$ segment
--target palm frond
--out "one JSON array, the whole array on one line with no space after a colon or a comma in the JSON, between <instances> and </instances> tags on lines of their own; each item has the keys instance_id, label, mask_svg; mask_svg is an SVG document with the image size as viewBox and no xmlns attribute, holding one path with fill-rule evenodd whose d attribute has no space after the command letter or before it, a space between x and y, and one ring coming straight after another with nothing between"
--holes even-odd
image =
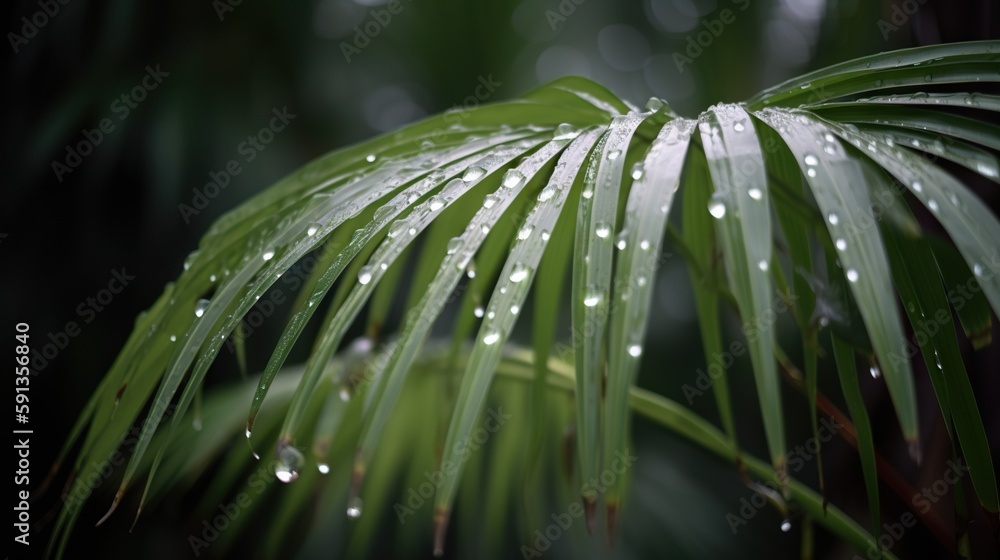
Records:
<instances>
[{"instance_id":1,"label":"palm frond","mask_svg":"<svg viewBox=\"0 0 1000 560\"><path fill-rule=\"evenodd\" d=\"M442 552L450 513L468 477L478 477L464 447L495 401L523 413L532 436L498 435L490 500L500 510L511 506L505 487L537 484L536 464L556 465L558 453L546 436L573 423L579 478L590 481L628 447L629 411L643 415L764 479L780 481L784 501L860 549L879 546L856 522L785 471L787 417L782 405L775 306L788 302L802 335L814 432L819 334L830 330L844 393L856 424L868 495L877 528L878 494L869 422L857 386L855 355L872 356L888 387L903 437L920 460L918 408L906 329L895 300L897 291L916 332L919 318L947 311L948 322L919 344L948 427L969 466L976 495L991 517L1000 511L990 449L953 332L950 305L977 347L989 340L990 312L1000 312L999 221L966 185L921 153L941 156L996 182L1000 127L983 121L1000 111L999 98L982 94L912 92L927 85L957 88L1000 81L995 41L910 49L846 62L769 89L743 104L716 105L696 119L682 119L656 98L639 110L593 82L577 78L560 79L514 101L483 106L463 114L460 125L448 113L319 158L215 222L178 277L136 322L135 330L74 426L59 463L80 445L71 467L74 492L115 454L133 423L146 416L108 515L143 474L148 478L140 509L215 459L223 462L216 475L222 489L254 463L242 449L222 455L240 433L274 454L278 477L297 486L281 498L280 519L291 520L307 503L346 504L349 517L361 516L362 502L388 503L390 482L417 455L436 461L442 475L434 501L435 549ZM714 385L723 431L679 404L635 386L648 331L653 281L667 242L688 259L708 362L723 348L718 303L729 302L743 322L768 448L767 462L739 450L725 373ZM189 414L220 351L261 297L308 262L290 318L259 380L207 393L200 414L208 430L191 434ZM628 482L622 475L604 493L581 491L589 529L602 499L612 536ZM327 310L305 366L288 367L289 355L320 306ZM527 306L533 306L534 352L514 351L508 342ZM53 544L61 554L81 509L72 502L59 513ZM907 206L914 201L930 211L953 244L921 229ZM982 293L958 304L947 301L948 286L970 279ZM398 329L389 319L396 294L410 284L410 300ZM817 290L817 282L841 288L845 308L838 313ZM458 306L450 344L435 339L434 326ZM446 434L440 443L430 402L445 410ZM568 305L572 332L555 334L558 312ZM680 234L670 222L676 195L681 197ZM277 538L290 529L285 520L271 527ZM374 525L363 522L355 530L370 535ZM891 96L859 97L891 88Z\"/></svg>"}]
</instances>

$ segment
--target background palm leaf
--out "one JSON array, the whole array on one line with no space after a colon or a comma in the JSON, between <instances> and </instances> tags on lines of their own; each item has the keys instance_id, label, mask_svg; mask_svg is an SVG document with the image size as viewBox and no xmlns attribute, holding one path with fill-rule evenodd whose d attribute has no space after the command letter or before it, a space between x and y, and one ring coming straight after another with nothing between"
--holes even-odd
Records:
<instances>
[{"instance_id":1,"label":"background palm leaf","mask_svg":"<svg viewBox=\"0 0 1000 560\"><path fill-rule=\"evenodd\" d=\"M156 498L225 453L240 422L256 447L273 449L280 479L297 481L292 491L273 498L285 522L270 527L276 538L293 532L287 521L308 505L324 513L346 500L348 516L359 517L364 502L390 502L386 489L412 457L426 456L441 469L433 512L439 552L455 499L486 475L527 490L558 474L557 446L547 438L575 417L575 452L580 481L598 478L627 448L628 407L741 466L752 476L781 483L770 499L788 516L797 511L861 549L876 547L875 539L823 497L785 473L785 420L780 397L780 372L790 367L776 335L775 302L788 300L803 337L810 402L814 397L818 335L833 332L838 368L852 415L864 416L854 388L854 351L873 360L872 371L884 374L903 436L918 461L920 438L908 343L892 290L927 313L946 305L936 273L916 272L912 263L955 267L931 232L921 232L894 187L897 181L943 225L965 265L962 273L986 294L961 315L967 334L988 331L988 306L1000 311L997 247L1000 223L976 196L944 170L900 145L895 136L945 145L937 151L995 181L998 128L980 121L999 108L992 96L950 94L938 104L857 96L890 88L1000 81L995 42L979 42L887 53L834 66L765 91L745 104L715 106L696 120L680 118L656 98L639 110L587 79L563 78L513 101L473 109L458 126L442 115L322 157L216 221L185 265L184 272L137 322L132 335L80 417L61 458L79 443L70 495L81 495L89 477L114 456L130 426L147 411L111 511L142 474L149 473L145 496ZM708 362L720 348L718 301L728 301L743 320L770 455L764 463L739 450L726 383L715 384L724 432L673 401L635 387L635 373L643 352L653 276L666 239L690 261ZM313 263L291 318L255 388L214 389L197 411L207 374L227 338L279 278L306 260ZM994 520L1000 511L990 448L947 321L942 336L920 343L940 404L968 466L979 503ZM487 457L467 454L470 436L501 408L524 412L519 429L536 431L531 446L502 431ZM585 486L581 492L590 528L603 498L611 535L627 488L627 473L602 492ZM558 291L568 273L572 319L568 351L549 351ZM310 357L302 370L285 367L291 349L320 305L328 311ZM509 352L505 345L525 307L534 305L535 355ZM872 515L878 518L877 493L867 419L856 419ZM425 349L439 318L458 307L454 342ZM251 468L250 454L236 450L221 460L220 482ZM55 542L61 553L81 508L73 502L59 513ZM409 304L397 330L388 321L394 297L409 283ZM821 310L816 285L833 286L842 304ZM495 513L511 506L499 486L488 498ZM548 458L542 473L532 473L532 454ZM462 343L480 315L482 320L471 346ZM190 434L192 416L213 430ZM670 213L676 189L684 211ZM939 107L968 109L971 119ZM316 466L334 471L324 483ZM489 460L488 474L471 468ZM344 345L352 332L365 338ZM898 209L876 213L874 204ZM923 328L910 310L914 331Z\"/></svg>"}]
</instances>

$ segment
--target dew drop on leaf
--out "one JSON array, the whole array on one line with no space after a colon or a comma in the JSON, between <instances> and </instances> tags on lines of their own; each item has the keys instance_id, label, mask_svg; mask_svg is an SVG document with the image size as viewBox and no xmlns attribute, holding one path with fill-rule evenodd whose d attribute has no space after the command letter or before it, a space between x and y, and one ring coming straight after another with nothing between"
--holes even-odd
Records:
<instances>
[{"instance_id":1,"label":"dew drop on leaf","mask_svg":"<svg viewBox=\"0 0 1000 560\"><path fill-rule=\"evenodd\" d=\"M205 299L200 299L196 304L194 311L195 317L202 317L206 310L209 305L209 300Z\"/></svg>"}]
</instances>

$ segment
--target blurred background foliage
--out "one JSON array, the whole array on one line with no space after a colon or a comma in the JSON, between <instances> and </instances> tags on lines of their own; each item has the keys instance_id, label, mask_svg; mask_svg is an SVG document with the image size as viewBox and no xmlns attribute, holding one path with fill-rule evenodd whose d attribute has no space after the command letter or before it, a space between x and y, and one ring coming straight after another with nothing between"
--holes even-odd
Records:
<instances>
[{"instance_id":1,"label":"blurred background foliage","mask_svg":"<svg viewBox=\"0 0 1000 560\"><path fill-rule=\"evenodd\" d=\"M908 46L1000 37L1000 9L993 1L731 0L652 0L400 1L388 22L373 25L388 8L384 0L318 0L276 3L224 0L175 3L71 0L29 39L22 26L40 9L36 1L8 2L8 31L26 38L7 50L3 198L3 291L12 322L29 321L38 347L58 338L71 320L81 328L53 358L37 357L32 410L41 423L36 465L49 465L86 399L123 344L137 315L155 299L214 219L317 156L442 111L511 98L561 75L576 74L592 78L640 106L652 94L666 99L679 114L690 116L719 101L737 101L792 76L857 56ZM768 509L731 539L725 516L751 495L732 467L638 419L635 431L640 458L620 549L623 555L795 557L798 534L779 532L780 514ZM681 385L693 382L703 363L684 261L672 257L660 272L651 329L660 344L649 344L639 384L684 403ZM173 558L191 555L186 539L191 528L180 499L147 513L130 535L128 510L97 530L90 527L110 500L111 484L96 493L70 549ZM863 383L880 450L916 488L940 478L949 445L924 371L916 364L927 458L920 467L907 460L883 383ZM828 491L842 508L864 523L867 509L856 452L838 438L824 447ZM740 436L751 450L764 449L748 359L732 369ZM978 395L1000 395L996 372L1000 359L996 345L966 356ZM107 117L115 126L80 164L58 178L52 167ZM185 216L180 209L234 158L243 168L198 214ZM272 110L284 108L296 117L248 162L240 145L270 122ZM251 371L262 368L286 316L280 308L248 347ZM103 289L122 266L136 278L97 314L81 314L79 305ZM148 65L169 74L123 117L117 100L142 83ZM910 530L894 551L904 557L931 550L948 554L928 530ZM224 352L209 385L238 378L234 358ZM996 209L999 191L948 166ZM1000 448L1000 414L988 405L981 409L995 449ZM829 536L817 534L822 557L839 558L851 553ZM795 391L785 391L789 417L807 418L807 405ZM884 519L897 520L908 504L894 496L883 498ZM697 399L691 407L708 418L716 418L712 397ZM58 501L58 484L38 501L37 512L46 511ZM820 388L839 396L836 377L824 369ZM809 425L790 426L789 442L805 442ZM815 485L815 464L795 474ZM413 557L429 554L430 545L419 541ZM399 527L387 516L385 529L389 535ZM918 9L901 20L904 4ZM37 550L48 530L39 527ZM740 328L731 314L731 336ZM732 23L718 23L729 9Z\"/></svg>"}]
</instances>

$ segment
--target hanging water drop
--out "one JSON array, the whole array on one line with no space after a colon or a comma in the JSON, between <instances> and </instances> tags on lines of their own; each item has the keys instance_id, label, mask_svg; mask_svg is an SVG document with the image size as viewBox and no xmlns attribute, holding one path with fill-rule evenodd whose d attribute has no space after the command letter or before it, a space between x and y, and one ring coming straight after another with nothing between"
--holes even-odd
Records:
<instances>
[{"instance_id":1,"label":"hanging water drop","mask_svg":"<svg viewBox=\"0 0 1000 560\"><path fill-rule=\"evenodd\" d=\"M348 500L348 505L346 511L347 516L351 519L357 519L361 516L362 512L362 507L363 503L359 497L355 497Z\"/></svg>"},{"instance_id":2,"label":"hanging water drop","mask_svg":"<svg viewBox=\"0 0 1000 560\"><path fill-rule=\"evenodd\" d=\"M714 218L719 219L723 218L726 213L726 206L721 195L715 194L709 199L708 206L708 211Z\"/></svg>"},{"instance_id":3,"label":"hanging water drop","mask_svg":"<svg viewBox=\"0 0 1000 560\"><path fill-rule=\"evenodd\" d=\"M367 285L371 281L372 277L372 265L365 265L360 268L358 274L358 279L359 283L363 285Z\"/></svg>"},{"instance_id":4,"label":"hanging water drop","mask_svg":"<svg viewBox=\"0 0 1000 560\"><path fill-rule=\"evenodd\" d=\"M278 479L285 483L290 483L298 478L304 458L303 454L296 448L286 443L279 443L278 456L278 462L275 467L275 473Z\"/></svg>"},{"instance_id":5,"label":"hanging water drop","mask_svg":"<svg viewBox=\"0 0 1000 560\"><path fill-rule=\"evenodd\" d=\"M202 317L210 303L208 299L200 299L196 304L194 311L195 317Z\"/></svg>"}]
</instances>

